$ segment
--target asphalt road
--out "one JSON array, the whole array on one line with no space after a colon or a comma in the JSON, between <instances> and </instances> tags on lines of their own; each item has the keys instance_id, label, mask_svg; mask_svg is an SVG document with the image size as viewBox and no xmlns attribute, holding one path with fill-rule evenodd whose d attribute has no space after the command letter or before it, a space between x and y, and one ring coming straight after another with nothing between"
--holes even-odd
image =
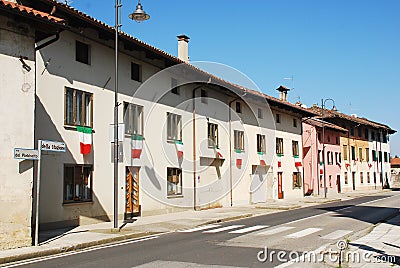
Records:
<instances>
[{"instance_id":1,"label":"asphalt road","mask_svg":"<svg viewBox=\"0 0 400 268\"><path fill-rule=\"evenodd\" d=\"M286 263L278 260L276 253L280 252L280 259L289 259L289 254L296 252L291 257L304 252L315 250L327 244L335 245L337 241L352 237L375 224L399 212L400 206L400 192L390 192L380 195L368 196L346 201L331 203L310 207L276 213L193 229L114 244L22 262L14 265L20 267L138 267L214 267L272 267Z\"/></svg>"}]
</instances>

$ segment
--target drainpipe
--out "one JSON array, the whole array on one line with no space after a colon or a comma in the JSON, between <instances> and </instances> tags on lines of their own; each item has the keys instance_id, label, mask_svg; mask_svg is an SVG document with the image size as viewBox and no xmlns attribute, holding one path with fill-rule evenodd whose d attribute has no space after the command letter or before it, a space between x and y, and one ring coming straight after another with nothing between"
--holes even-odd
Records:
<instances>
[{"instance_id":1,"label":"drainpipe","mask_svg":"<svg viewBox=\"0 0 400 268\"><path fill-rule=\"evenodd\" d=\"M243 97L247 94L247 90L241 97L238 97L234 99L228 103L228 110L229 108L228 114L229 120L228 118L229 124L229 146L230 162L229 166L230 178L230 182L229 180L230 186L230 205L232 208L233 204L233 182L232 173L233 175L232 166L232 146L231 127L231 104L235 101Z\"/></svg>"},{"instance_id":2,"label":"drainpipe","mask_svg":"<svg viewBox=\"0 0 400 268\"><path fill-rule=\"evenodd\" d=\"M196 210L197 210L197 204L196 200L197 196L196 189L196 161L197 157L196 152L196 125L195 114L196 116L195 107L195 91L203 86L204 85L199 85L192 90L192 95L193 109L192 113L193 123L193 140L193 187L193 209Z\"/></svg>"},{"instance_id":3,"label":"drainpipe","mask_svg":"<svg viewBox=\"0 0 400 268\"><path fill-rule=\"evenodd\" d=\"M382 144L383 134L381 128L379 131L380 134L379 139L379 145L380 149L379 149L381 157L380 161L381 169L381 178L382 184L381 182L382 186L382 189L384 189L386 183L384 183L383 168L383 161L384 161L383 157L384 155L382 151ZM379 154L378 155L379 157Z\"/></svg>"}]
</instances>

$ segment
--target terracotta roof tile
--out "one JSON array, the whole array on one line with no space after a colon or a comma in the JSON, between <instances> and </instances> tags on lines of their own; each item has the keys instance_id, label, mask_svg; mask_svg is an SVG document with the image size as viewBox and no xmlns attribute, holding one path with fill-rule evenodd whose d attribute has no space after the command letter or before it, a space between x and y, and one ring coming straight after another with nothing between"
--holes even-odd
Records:
<instances>
[{"instance_id":1,"label":"terracotta roof tile","mask_svg":"<svg viewBox=\"0 0 400 268\"><path fill-rule=\"evenodd\" d=\"M390 161L391 166L400 166L400 158L392 158Z\"/></svg>"},{"instance_id":2,"label":"terracotta roof tile","mask_svg":"<svg viewBox=\"0 0 400 268\"><path fill-rule=\"evenodd\" d=\"M367 125L378 129L383 129L387 130L389 134L393 134L397 131L392 129L388 126L383 124L372 121L366 118L353 116L338 112L333 110L325 109L324 113L324 117L327 118L340 118L359 124ZM322 116L322 108L318 106L314 105L308 109Z\"/></svg>"},{"instance_id":3,"label":"terracotta roof tile","mask_svg":"<svg viewBox=\"0 0 400 268\"><path fill-rule=\"evenodd\" d=\"M314 126L321 127L321 129L324 125L324 127L332 129L337 130L344 133L348 132L348 130L339 126L336 125L329 122L324 121L320 119L314 118L310 118L305 120L304 121L304 122Z\"/></svg>"},{"instance_id":4,"label":"terracotta roof tile","mask_svg":"<svg viewBox=\"0 0 400 268\"><path fill-rule=\"evenodd\" d=\"M23 13L25 13L30 15L51 21L51 22L60 23L64 22L64 20L51 15L44 12L33 9L33 8L17 4L16 3L2 0L0 0L0 8L7 8L11 10L16 11Z\"/></svg>"}]
</instances>

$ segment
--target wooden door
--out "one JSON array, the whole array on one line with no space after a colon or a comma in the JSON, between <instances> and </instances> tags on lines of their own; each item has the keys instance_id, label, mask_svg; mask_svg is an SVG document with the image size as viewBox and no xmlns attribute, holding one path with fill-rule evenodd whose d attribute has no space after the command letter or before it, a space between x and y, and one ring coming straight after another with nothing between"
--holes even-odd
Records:
<instances>
[{"instance_id":1,"label":"wooden door","mask_svg":"<svg viewBox=\"0 0 400 268\"><path fill-rule=\"evenodd\" d=\"M127 176L126 174L126 199L125 218L130 218L140 213L139 194L139 168L135 167L130 167L126 169Z\"/></svg>"},{"instance_id":2,"label":"wooden door","mask_svg":"<svg viewBox=\"0 0 400 268\"><path fill-rule=\"evenodd\" d=\"M283 199L282 181L282 172L278 172L278 199Z\"/></svg>"},{"instance_id":3,"label":"wooden door","mask_svg":"<svg viewBox=\"0 0 400 268\"><path fill-rule=\"evenodd\" d=\"M337 192L340 193L341 193L341 183L340 179L341 179L340 175L337 175Z\"/></svg>"}]
</instances>

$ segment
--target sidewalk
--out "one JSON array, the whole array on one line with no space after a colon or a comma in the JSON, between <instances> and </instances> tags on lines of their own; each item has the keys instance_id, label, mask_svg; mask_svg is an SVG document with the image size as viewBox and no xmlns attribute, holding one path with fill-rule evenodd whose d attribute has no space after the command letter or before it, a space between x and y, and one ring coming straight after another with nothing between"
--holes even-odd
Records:
<instances>
[{"instance_id":1,"label":"sidewalk","mask_svg":"<svg viewBox=\"0 0 400 268\"><path fill-rule=\"evenodd\" d=\"M229 221L249 217L273 213L282 210L296 209L302 207L312 206L324 203L350 199L354 198L350 193L340 194L340 198L335 198L307 197L296 200L273 200L263 203L237 207L228 207L197 211L188 211L151 216L139 217L132 222L128 223L119 222L120 232L113 230L113 222L105 222L81 226L71 229L59 229L40 232L40 238L41 244L37 247L27 247L0 251L0 264L32 258L45 256L89 247L97 245L129 239L133 239L162 233L166 233L212 223ZM381 191L368 191L370 192L357 193L356 197L364 195L371 195L383 192Z\"/></svg>"}]
</instances>

